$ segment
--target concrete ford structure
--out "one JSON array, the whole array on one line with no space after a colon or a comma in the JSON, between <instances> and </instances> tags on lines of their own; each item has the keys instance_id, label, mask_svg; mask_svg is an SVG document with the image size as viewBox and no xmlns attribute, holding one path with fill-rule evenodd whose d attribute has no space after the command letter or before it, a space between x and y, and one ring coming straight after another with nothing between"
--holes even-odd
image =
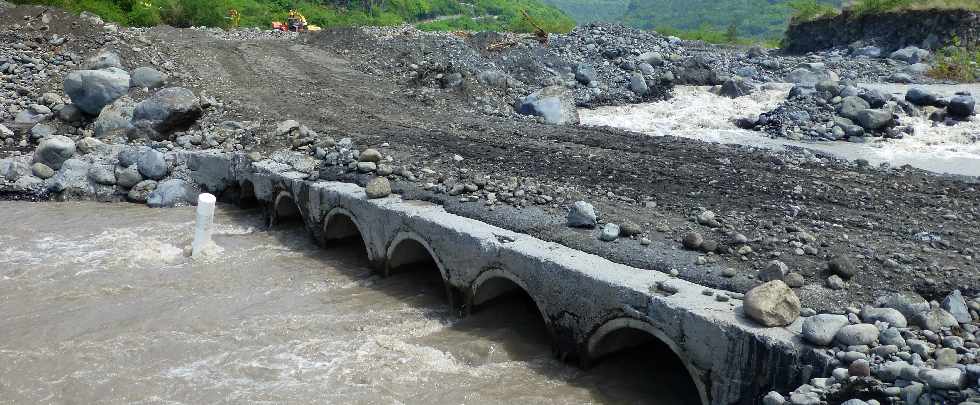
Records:
<instances>
[{"instance_id":1,"label":"concrete ford structure","mask_svg":"<svg viewBox=\"0 0 980 405\"><path fill-rule=\"evenodd\" d=\"M214 194L237 195L237 200L256 202L266 208L272 225L288 218L301 219L314 238L324 244L343 238L361 237L371 264L386 273L409 263L433 261L443 278L451 306L466 313L501 295L518 289L526 293L535 303L553 340L556 355L567 360L578 359L585 367L610 354L651 341L663 343L677 355L696 386L703 404L757 404L769 389L788 390L829 372L831 359L800 341L801 320L786 328L762 328L745 318L739 301L721 302L703 293L706 288L657 272L621 265L596 256L446 212L441 206L419 201L406 201L397 195L370 200L357 184L306 180L307 174L291 171L288 166L270 161L251 163L243 155L215 153L184 153L191 179ZM669 282L677 291L669 295L657 289L659 282Z\"/></svg>"}]
</instances>

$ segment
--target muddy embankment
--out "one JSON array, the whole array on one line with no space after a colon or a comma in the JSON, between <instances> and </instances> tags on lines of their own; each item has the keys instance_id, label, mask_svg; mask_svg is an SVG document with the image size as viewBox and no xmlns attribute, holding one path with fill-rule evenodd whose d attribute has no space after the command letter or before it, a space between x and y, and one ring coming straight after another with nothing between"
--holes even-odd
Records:
<instances>
[{"instance_id":1,"label":"muddy embankment","mask_svg":"<svg viewBox=\"0 0 980 405\"><path fill-rule=\"evenodd\" d=\"M980 45L980 14L964 10L914 10L909 11L868 15L857 15L846 12L832 18L823 18L812 21L793 23L789 26L784 41L784 46L787 51L795 53L802 53L834 48L847 47L859 41L865 44L874 44L886 50L894 50L909 46L915 46L931 49L952 43L957 39L961 45L975 47Z\"/></svg>"}]
</instances>

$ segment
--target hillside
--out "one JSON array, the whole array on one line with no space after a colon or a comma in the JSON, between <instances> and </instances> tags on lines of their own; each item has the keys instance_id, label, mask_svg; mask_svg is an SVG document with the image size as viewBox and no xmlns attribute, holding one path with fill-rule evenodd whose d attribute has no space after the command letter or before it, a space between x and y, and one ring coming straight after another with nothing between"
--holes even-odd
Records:
<instances>
[{"instance_id":1,"label":"hillside","mask_svg":"<svg viewBox=\"0 0 980 405\"><path fill-rule=\"evenodd\" d=\"M579 24L586 24L592 22L616 22L621 21L630 3L630 0L543 0L548 4L552 5L560 9L572 17Z\"/></svg>"},{"instance_id":2,"label":"hillside","mask_svg":"<svg viewBox=\"0 0 980 405\"><path fill-rule=\"evenodd\" d=\"M638 28L655 29L696 30L701 29L723 31L735 23L739 37L766 38L777 38L781 36L793 11L787 0L630 0L623 21L627 24ZM841 0L821 0L821 2L839 5Z\"/></svg>"},{"instance_id":3,"label":"hillside","mask_svg":"<svg viewBox=\"0 0 980 405\"><path fill-rule=\"evenodd\" d=\"M474 30L529 31L533 28L522 19L521 10L526 10L545 30L564 33L574 27L574 21L559 9L536 0L310 0L291 1L271 0L14 0L13 3L52 5L77 12L86 11L97 14L105 20L129 26L150 26L165 24L177 27L202 26L227 27L234 24L228 16L229 10L235 9L241 14L240 27L269 27L272 20L284 20L290 8L298 10L306 16L310 23L326 27L365 25L395 25L405 23L420 23L421 28L433 30Z\"/></svg>"}]
</instances>

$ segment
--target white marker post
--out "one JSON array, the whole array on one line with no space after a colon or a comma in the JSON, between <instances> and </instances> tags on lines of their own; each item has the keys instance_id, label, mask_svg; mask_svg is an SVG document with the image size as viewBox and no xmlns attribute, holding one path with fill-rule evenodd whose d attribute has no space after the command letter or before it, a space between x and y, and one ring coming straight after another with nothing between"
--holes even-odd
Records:
<instances>
[{"instance_id":1,"label":"white marker post","mask_svg":"<svg viewBox=\"0 0 980 405\"><path fill-rule=\"evenodd\" d=\"M208 193L203 193L199 195L196 214L196 226L194 239L192 245L192 257L196 258L200 256L211 240L211 231L216 202L216 197Z\"/></svg>"}]
</instances>

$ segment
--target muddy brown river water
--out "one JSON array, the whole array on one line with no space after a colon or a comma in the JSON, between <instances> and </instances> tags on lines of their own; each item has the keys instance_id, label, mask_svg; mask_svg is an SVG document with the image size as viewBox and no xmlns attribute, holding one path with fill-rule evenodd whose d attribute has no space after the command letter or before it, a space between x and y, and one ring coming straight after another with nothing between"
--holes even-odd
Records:
<instances>
[{"instance_id":1,"label":"muddy brown river water","mask_svg":"<svg viewBox=\"0 0 980 405\"><path fill-rule=\"evenodd\" d=\"M422 268L384 278L371 272L357 242L323 249L315 245L301 225L266 231L259 212L219 206L214 239L221 252L194 262L184 256L193 231L193 208L155 210L132 204L0 202L0 403L35 404L149 403L186 404L247 403L453 404L535 403L544 404L625 403L679 404L695 403L684 370L656 348L642 348L610 358L587 371L555 359L537 313L520 296L495 302L467 317L454 316L446 304L437 270Z\"/></svg>"}]
</instances>

